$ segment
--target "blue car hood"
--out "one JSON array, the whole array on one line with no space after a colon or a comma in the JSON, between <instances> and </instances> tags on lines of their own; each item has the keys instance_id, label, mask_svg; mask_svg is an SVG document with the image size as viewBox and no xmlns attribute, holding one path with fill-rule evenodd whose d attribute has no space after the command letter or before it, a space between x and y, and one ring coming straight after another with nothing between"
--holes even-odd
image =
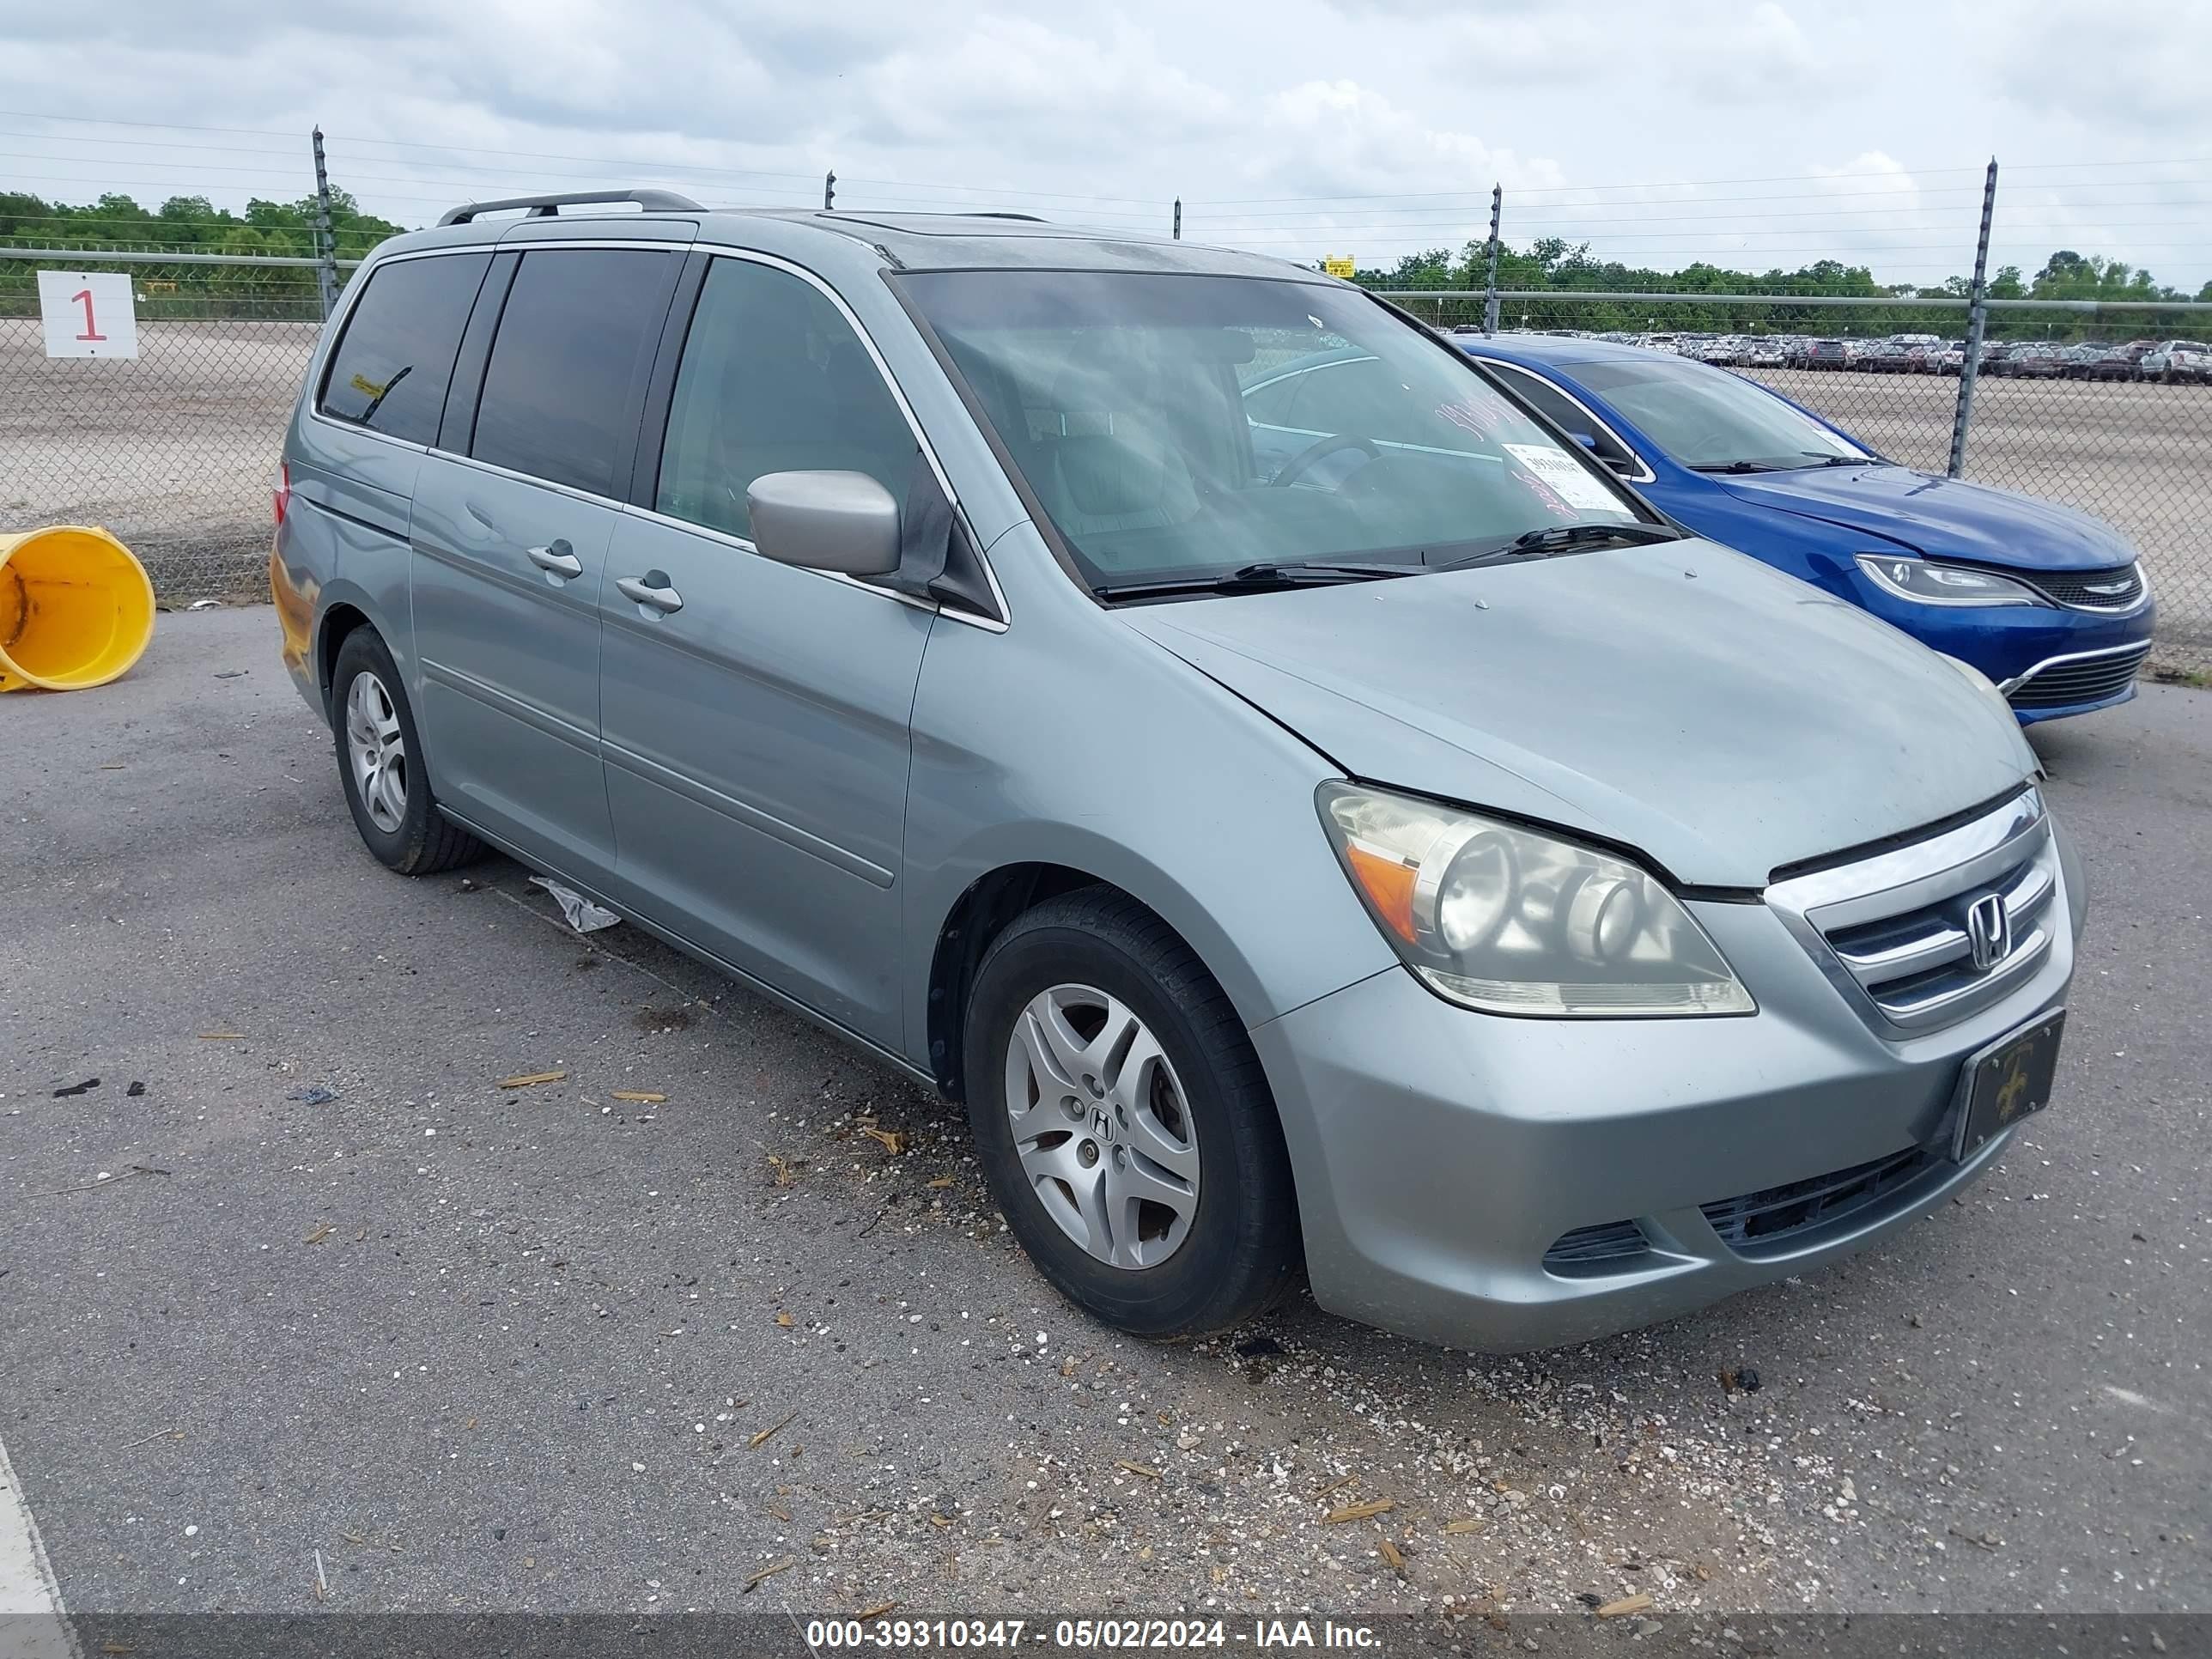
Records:
<instances>
[{"instance_id":1,"label":"blue car hood","mask_svg":"<svg viewBox=\"0 0 2212 1659\"><path fill-rule=\"evenodd\" d=\"M2033 774L2036 763L2008 710L1942 658L1867 613L1713 543L1688 541L1422 576L1121 609L1127 623L1249 702L1355 776L1565 827L1639 849L1683 883L1733 888L1762 887L1776 867L1908 831L2000 796Z\"/></svg>"},{"instance_id":2,"label":"blue car hood","mask_svg":"<svg viewBox=\"0 0 2212 1659\"><path fill-rule=\"evenodd\" d=\"M1896 544L1932 558L2042 570L2066 570L2109 568L2134 561L2137 553L2117 531L2085 514L2045 501L1884 464L1716 477L1729 492L1747 502L1825 521L1871 536L1867 551L1887 552Z\"/></svg>"}]
</instances>

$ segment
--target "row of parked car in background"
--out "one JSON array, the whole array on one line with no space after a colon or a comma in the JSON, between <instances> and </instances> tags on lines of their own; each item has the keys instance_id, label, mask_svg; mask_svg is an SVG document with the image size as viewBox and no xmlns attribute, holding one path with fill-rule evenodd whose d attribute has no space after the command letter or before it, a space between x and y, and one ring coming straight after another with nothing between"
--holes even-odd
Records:
<instances>
[{"instance_id":1,"label":"row of parked car in background","mask_svg":"<svg viewBox=\"0 0 2212 1659\"><path fill-rule=\"evenodd\" d=\"M1787 368L1958 375L1964 371L1965 341L1923 333L1899 333L1878 339L1814 336L1638 332L1552 330L1542 332L1638 345L1709 363L1746 368ZM2212 346L2198 341L2138 339L2123 343L1984 340L1978 374L1987 377L2212 385Z\"/></svg>"}]
</instances>

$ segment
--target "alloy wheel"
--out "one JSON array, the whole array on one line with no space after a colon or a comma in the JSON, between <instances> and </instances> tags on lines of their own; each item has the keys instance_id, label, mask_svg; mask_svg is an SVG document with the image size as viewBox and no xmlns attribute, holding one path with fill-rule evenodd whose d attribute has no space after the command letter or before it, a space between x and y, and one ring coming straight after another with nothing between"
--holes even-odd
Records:
<instances>
[{"instance_id":1,"label":"alloy wheel","mask_svg":"<svg viewBox=\"0 0 2212 1659\"><path fill-rule=\"evenodd\" d=\"M1005 1094L1015 1152L1042 1206L1067 1236L1098 1261L1130 1271L1156 1267L1175 1255L1188 1237L1200 1197L1200 1162L1194 1124L1182 1085L1159 1042L1140 1017L1119 1000L1091 986L1060 983L1034 995L1017 1018L1006 1052Z\"/></svg>"},{"instance_id":2,"label":"alloy wheel","mask_svg":"<svg viewBox=\"0 0 2212 1659\"><path fill-rule=\"evenodd\" d=\"M393 701L380 678L374 672L362 672L354 677L346 699L345 729L349 758L358 794L373 823L386 834L397 833L404 819L407 807L407 757L404 736Z\"/></svg>"}]
</instances>

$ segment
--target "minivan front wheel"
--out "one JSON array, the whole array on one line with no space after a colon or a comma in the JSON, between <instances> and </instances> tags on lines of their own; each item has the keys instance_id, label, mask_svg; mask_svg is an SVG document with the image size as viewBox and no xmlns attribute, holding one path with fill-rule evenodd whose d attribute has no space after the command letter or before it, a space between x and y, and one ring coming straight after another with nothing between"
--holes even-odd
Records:
<instances>
[{"instance_id":1,"label":"minivan front wheel","mask_svg":"<svg viewBox=\"0 0 2212 1659\"><path fill-rule=\"evenodd\" d=\"M1297 1265L1297 1226L1287 1155L1260 1062L1228 999L1188 946L1158 917L1125 896L1098 887L1056 897L1016 920L985 954L969 997L963 1043L969 1115L986 1173L1010 1228L1055 1288L1103 1322L1142 1336L1170 1338L1226 1329L1264 1310L1289 1286Z\"/></svg>"},{"instance_id":2,"label":"minivan front wheel","mask_svg":"<svg viewBox=\"0 0 2212 1659\"><path fill-rule=\"evenodd\" d=\"M487 850L477 838L439 813L421 760L422 744L398 671L384 643L371 628L362 625L348 635L340 645L333 669L331 698L337 758L346 799L360 836L370 852L389 868L409 876L433 873L477 859Z\"/></svg>"}]
</instances>

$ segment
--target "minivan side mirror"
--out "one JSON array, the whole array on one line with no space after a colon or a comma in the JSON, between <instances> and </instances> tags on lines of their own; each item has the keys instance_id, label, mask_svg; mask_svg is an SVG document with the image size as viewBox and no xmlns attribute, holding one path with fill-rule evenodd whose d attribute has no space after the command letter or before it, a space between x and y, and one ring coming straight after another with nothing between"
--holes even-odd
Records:
<instances>
[{"instance_id":1,"label":"minivan side mirror","mask_svg":"<svg viewBox=\"0 0 2212 1659\"><path fill-rule=\"evenodd\" d=\"M752 542L763 556L787 564L859 577L886 575L896 570L900 562L901 526L899 504L878 481L863 473L836 471L796 471L763 474L746 491Z\"/></svg>"}]
</instances>

